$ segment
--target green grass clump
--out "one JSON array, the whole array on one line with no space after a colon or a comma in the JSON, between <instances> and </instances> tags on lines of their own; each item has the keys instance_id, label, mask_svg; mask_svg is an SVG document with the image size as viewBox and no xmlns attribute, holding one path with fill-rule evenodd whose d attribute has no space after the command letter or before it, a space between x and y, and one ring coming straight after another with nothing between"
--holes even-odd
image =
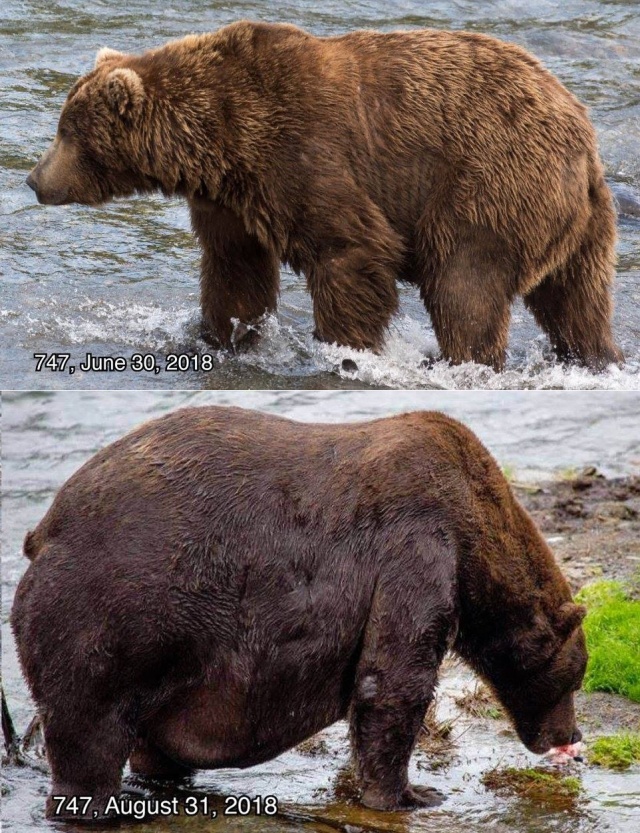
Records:
<instances>
[{"instance_id":1,"label":"green grass clump","mask_svg":"<svg viewBox=\"0 0 640 833\"><path fill-rule=\"evenodd\" d=\"M631 765L640 763L640 732L629 732L599 737L589 745L589 761L593 764L617 770L628 769Z\"/></svg>"},{"instance_id":2,"label":"green grass clump","mask_svg":"<svg viewBox=\"0 0 640 833\"><path fill-rule=\"evenodd\" d=\"M513 465L509 464L504 464L501 469L503 475L508 482L512 482L515 477L515 469Z\"/></svg>"},{"instance_id":3,"label":"green grass clump","mask_svg":"<svg viewBox=\"0 0 640 833\"><path fill-rule=\"evenodd\" d=\"M574 805L582 790L582 786L579 779L569 776L562 776L559 772L530 769L503 768L505 769L494 769L484 773L481 778L483 785L498 795L503 796L515 795L519 797L552 806L556 809L570 808Z\"/></svg>"},{"instance_id":4,"label":"green grass clump","mask_svg":"<svg viewBox=\"0 0 640 833\"><path fill-rule=\"evenodd\" d=\"M640 703L640 601L632 599L625 585L615 581L600 581L585 587L578 594L575 600L587 606L588 612L583 624L586 637L589 659L583 686L585 691L602 691L620 694Z\"/></svg>"}]
</instances>

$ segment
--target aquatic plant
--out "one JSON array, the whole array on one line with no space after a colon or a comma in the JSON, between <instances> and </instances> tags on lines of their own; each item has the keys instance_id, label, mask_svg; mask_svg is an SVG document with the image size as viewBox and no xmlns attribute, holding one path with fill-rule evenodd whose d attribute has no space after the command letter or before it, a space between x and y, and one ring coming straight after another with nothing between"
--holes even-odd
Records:
<instances>
[{"instance_id":1,"label":"aquatic plant","mask_svg":"<svg viewBox=\"0 0 640 833\"><path fill-rule=\"evenodd\" d=\"M485 787L500 796L508 796L512 795L553 806L556 809L567 809L574 806L582 790L582 785L578 778L571 776L564 776L559 772L528 768L520 769L508 767L503 769L497 768L485 772L481 777L481 781Z\"/></svg>"},{"instance_id":2,"label":"aquatic plant","mask_svg":"<svg viewBox=\"0 0 640 833\"><path fill-rule=\"evenodd\" d=\"M585 691L602 691L620 694L640 703L640 601L633 599L631 587L615 581L599 581L583 588L575 599L587 606L588 613L583 625L586 636L589 660L583 686Z\"/></svg>"},{"instance_id":3,"label":"aquatic plant","mask_svg":"<svg viewBox=\"0 0 640 833\"><path fill-rule=\"evenodd\" d=\"M474 717L496 719L504 717L503 709L499 706L490 690L483 684L477 682L473 690L465 690L464 693L454 698L457 705L460 709Z\"/></svg>"}]
</instances>

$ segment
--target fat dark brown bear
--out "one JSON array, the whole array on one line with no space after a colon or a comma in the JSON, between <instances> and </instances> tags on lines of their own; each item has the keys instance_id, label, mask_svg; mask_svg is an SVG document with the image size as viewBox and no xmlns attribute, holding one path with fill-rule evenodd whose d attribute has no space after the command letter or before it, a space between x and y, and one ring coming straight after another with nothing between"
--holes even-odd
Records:
<instances>
[{"instance_id":1,"label":"fat dark brown bear","mask_svg":"<svg viewBox=\"0 0 640 833\"><path fill-rule=\"evenodd\" d=\"M341 345L379 350L398 303L397 280L417 285L431 318L443 357L457 363L473 360L501 369L505 362L511 303L521 295L561 359L574 359L596 370L623 358L611 335L611 288L614 272L615 214L586 109L535 59L520 47L478 34L429 30L389 33L364 31L321 39L290 25L238 22L211 34L187 37L138 56L102 49L94 70L73 85L63 109L55 141L27 179L41 202L99 204L111 198L157 190L186 197L202 251L201 300L205 332L227 348L255 335L262 316L276 308L280 262L305 275L313 300L316 337Z\"/></svg>"},{"instance_id":2,"label":"fat dark brown bear","mask_svg":"<svg viewBox=\"0 0 640 833\"><path fill-rule=\"evenodd\" d=\"M488 452L465 426L439 413L420 412L364 423L337 425L305 424L238 408L204 407L181 410L146 424L97 454L65 483L40 525L25 538L25 553L32 562L18 586L11 619L22 667L42 718L55 795L94 796L89 813L102 811L108 795L119 792L126 759L134 772L155 776L183 775L196 768L248 767L270 759L343 717L348 719L363 804L380 809L426 806L435 799L427 789L408 785L407 765L447 649L454 650L493 687L526 746L537 753L578 740L572 693L580 686L586 663L581 607L572 603L569 589L546 544Z\"/></svg>"}]
</instances>

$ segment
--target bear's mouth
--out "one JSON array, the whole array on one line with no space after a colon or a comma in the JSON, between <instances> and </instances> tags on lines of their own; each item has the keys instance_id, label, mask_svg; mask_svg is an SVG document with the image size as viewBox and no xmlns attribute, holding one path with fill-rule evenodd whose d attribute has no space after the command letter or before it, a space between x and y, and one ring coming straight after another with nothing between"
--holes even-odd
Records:
<instances>
[{"instance_id":1,"label":"bear's mouth","mask_svg":"<svg viewBox=\"0 0 640 833\"><path fill-rule=\"evenodd\" d=\"M552 743L544 739L522 740L527 749L534 754L543 755L547 754L554 746Z\"/></svg>"},{"instance_id":2,"label":"bear's mouth","mask_svg":"<svg viewBox=\"0 0 640 833\"><path fill-rule=\"evenodd\" d=\"M545 755L552 750L571 746L580 742L582 735L579 729L575 728L566 732L558 733L556 732L549 734L543 730L538 732L518 732L520 738L527 749L535 754L541 755Z\"/></svg>"},{"instance_id":3,"label":"bear's mouth","mask_svg":"<svg viewBox=\"0 0 640 833\"><path fill-rule=\"evenodd\" d=\"M55 194L45 195L39 192L35 192L39 203L45 205L57 206L69 204L74 200L69 199L67 195L63 195Z\"/></svg>"},{"instance_id":4,"label":"bear's mouth","mask_svg":"<svg viewBox=\"0 0 640 833\"><path fill-rule=\"evenodd\" d=\"M62 205L70 202L68 190L62 191L59 190L47 192L40 189L32 173L26 178L26 184L35 192L38 202L44 205Z\"/></svg>"}]
</instances>

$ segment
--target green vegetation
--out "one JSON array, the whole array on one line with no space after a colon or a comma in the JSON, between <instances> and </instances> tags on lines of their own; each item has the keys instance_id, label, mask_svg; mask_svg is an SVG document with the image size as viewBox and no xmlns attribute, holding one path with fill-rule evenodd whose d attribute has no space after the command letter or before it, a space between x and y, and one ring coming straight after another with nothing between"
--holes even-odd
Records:
<instances>
[{"instance_id":1,"label":"green vegetation","mask_svg":"<svg viewBox=\"0 0 640 833\"><path fill-rule=\"evenodd\" d=\"M489 689L483 683L476 683L474 690L468 690L458 697L454 698L457 705L461 709L474 717L496 719L500 719L505 716L503 710L495 700Z\"/></svg>"},{"instance_id":2,"label":"green vegetation","mask_svg":"<svg viewBox=\"0 0 640 833\"><path fill-rule=\"evenodd\" d=\"M485 787L501 796L515 795L519 797L553 806L554 809L566 809L574 805L582 790L580 779L569 776L563 776L557 771L544 771L537 769L497 768L484 773L481 780Z\"/></svg>"},{"instance_id":3,"label":"green vegetation","mask_svg":"<svg viewBox=\"0 0 640 833\"><path fill-rule=\"evenodd\" d=\"M515 467L510 464L506 464L501 467L502 474L508 482L512 482L515 477Z\"/></svg>"},{"instance_id":4,"label":"green vegetation","mask_svg":"<svg viewBox=\"0 0 640 833\"><path fill-rule=\"evenodd\" d=\"M629 732L599 737L589 745L589 759L590 763L612 769L620 770L629 768L632 764L640 764L640 732Z\"/></svg>"},{"instance_id":5,"label":"green vegetation","mask_svg":"<svg viewBox=\"0 0 640 833\"><path fill-rule=\"evenodd\" d=\"M492 719L496 720L501 719L505 715L500 707L495 706L493 707L488 707L485 711L485 716Z\"/></svg>"},{"instance_id":6,"label":"green vegetation","mask_svg":"<svg viewBox=\"0 0 640 833\"><path fill-rule=\"evenodd\" d=\"M587 606L588 614L583 624L589 653L589 660L583 687L585 691L602 691L620 694L640 703L640 602L632 598L632 588L615 581L600 581L585 587L578 594L575 600Z\"/></svg>"}]
</instances>

